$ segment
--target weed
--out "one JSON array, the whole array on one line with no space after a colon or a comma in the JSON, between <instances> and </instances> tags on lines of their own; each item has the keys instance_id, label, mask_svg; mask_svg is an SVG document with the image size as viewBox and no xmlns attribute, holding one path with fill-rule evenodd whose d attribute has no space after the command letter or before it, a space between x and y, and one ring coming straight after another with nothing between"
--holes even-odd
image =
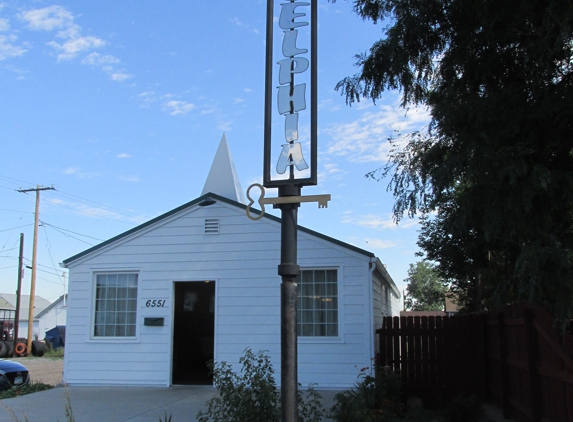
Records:
<instances>
[{"instance_id":1,"label":"weed","mask_svg":"<svg viewBox=\"0 0 573 422\"><path fill-rule=\"evenodd\" d=\"M172 414L171 414L168 416L165 408L164 410L164 418L159 417L159 422L172 422Z\"/></svg>"},{"instance_id":2,"label":"weed","mask_svg":"<svg viewBox=\"0 0 573 422\"><path fill-rule=\"evenodd\" d=\"M20 396L50 389L55 387L50 385L39 382L31 382L31 383L21 386L11 388L0 393L0 399L17 397Z\"/></svg>"},{"instance_id":3,"label":"weed","mask_svg":"<svg viewBox=\"0 0 573 422\"><path fill-rule=\"evenodd\" d=\"M273 368L268 355L264 352L254 353L249 349L245 349L244 354L239 361L242 366L240 374L235 373L230 365L225 362L216 363L210 362L210 368L213 374L214 382L219 394L206 403L207 408L206 412L200 411L197 415L198 422L278 422L280 418L280 394L276 387ZM298 391L299 422L320 422L324 411L320 402L321 396L310 386L305 395Z\"/></svg>"}]
</instances>

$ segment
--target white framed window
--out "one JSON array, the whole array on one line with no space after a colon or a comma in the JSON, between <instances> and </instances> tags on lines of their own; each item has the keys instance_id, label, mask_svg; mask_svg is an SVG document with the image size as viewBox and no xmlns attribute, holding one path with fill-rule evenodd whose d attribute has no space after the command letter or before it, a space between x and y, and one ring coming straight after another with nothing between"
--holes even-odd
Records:
<instances>
[{"instance_id":1,"label":"white framed window","mask_svg":"<svg viewBox=\"0 0 573 422\"><path fill-rule=\"evenodd\" d=\"M297 279L298 288L297 329L299 337L336 337L339 335L338 310L338 271L335 269L303 269Z\"/></svg>"},{"instance_id":2,"label":"white framed window","mask_svg":"<svg viewBox=\"0 0 573 422\"><path fill-rule=\"evenodd\" d=\"M95 303L94 326L93 336L98 338L103 337L136 337L138 273L106 273L106 274L95 274Z\"/></svg>"}]
</instances>

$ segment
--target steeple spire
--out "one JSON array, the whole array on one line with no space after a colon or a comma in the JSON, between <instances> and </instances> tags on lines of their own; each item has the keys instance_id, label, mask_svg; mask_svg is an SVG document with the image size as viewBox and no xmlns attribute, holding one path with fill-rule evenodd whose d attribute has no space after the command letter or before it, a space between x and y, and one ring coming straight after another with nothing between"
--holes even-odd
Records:
<instances>
[{"instance_id":1,"label":"steeple spire","mask_svg":"<svg viewBox=\"0 0 573 422\"><path fill-rule=\"evenodd\" d=\"M220 143L207 178L201 195L211 192L240 203L247 204L244 195L233 161L227 142L225 133L223 133Z\"/></svg>"}]
</instances>

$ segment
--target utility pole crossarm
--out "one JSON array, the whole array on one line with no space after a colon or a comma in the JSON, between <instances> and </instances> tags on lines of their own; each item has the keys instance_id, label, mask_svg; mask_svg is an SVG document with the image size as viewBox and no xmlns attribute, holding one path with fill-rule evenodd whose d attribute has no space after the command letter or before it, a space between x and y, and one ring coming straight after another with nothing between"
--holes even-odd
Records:
<instances>
[{"instance_id":1,"label":"utility pole crossarm","mask_svg":"<svg viewBox=\"0 0 573 422\"><path fill-rule=\"evenodd\" d=\"M34 192L49 190L56 190L53 186L49 187L46 187L38 185L36 188L24 189L18 189L17 191L21 193Z\"/></svg>"}]
</instances>

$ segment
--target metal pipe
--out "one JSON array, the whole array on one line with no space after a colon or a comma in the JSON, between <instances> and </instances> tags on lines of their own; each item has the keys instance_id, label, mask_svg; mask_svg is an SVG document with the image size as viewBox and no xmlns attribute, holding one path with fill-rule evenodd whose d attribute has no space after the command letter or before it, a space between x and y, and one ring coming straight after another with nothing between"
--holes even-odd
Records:
<instances>
[{"instance_id":1,"label":"metal pipe","mask_svg":"<svg viewBox=\"0 0 573 422\"><path fill-rule=\"evenodd\" d=\"M281 290L281 422L298 422L298 413L297 392L298 388L297 359L297 289L296 278L300 273L300 268L297 263L297 220L299 203L279 205L281 212L281 263L278 268L278 274L282 277ZM279 188L279 196L300 196L301 186L291 185L286 185Z\"/></svg>"}]
</instances>

